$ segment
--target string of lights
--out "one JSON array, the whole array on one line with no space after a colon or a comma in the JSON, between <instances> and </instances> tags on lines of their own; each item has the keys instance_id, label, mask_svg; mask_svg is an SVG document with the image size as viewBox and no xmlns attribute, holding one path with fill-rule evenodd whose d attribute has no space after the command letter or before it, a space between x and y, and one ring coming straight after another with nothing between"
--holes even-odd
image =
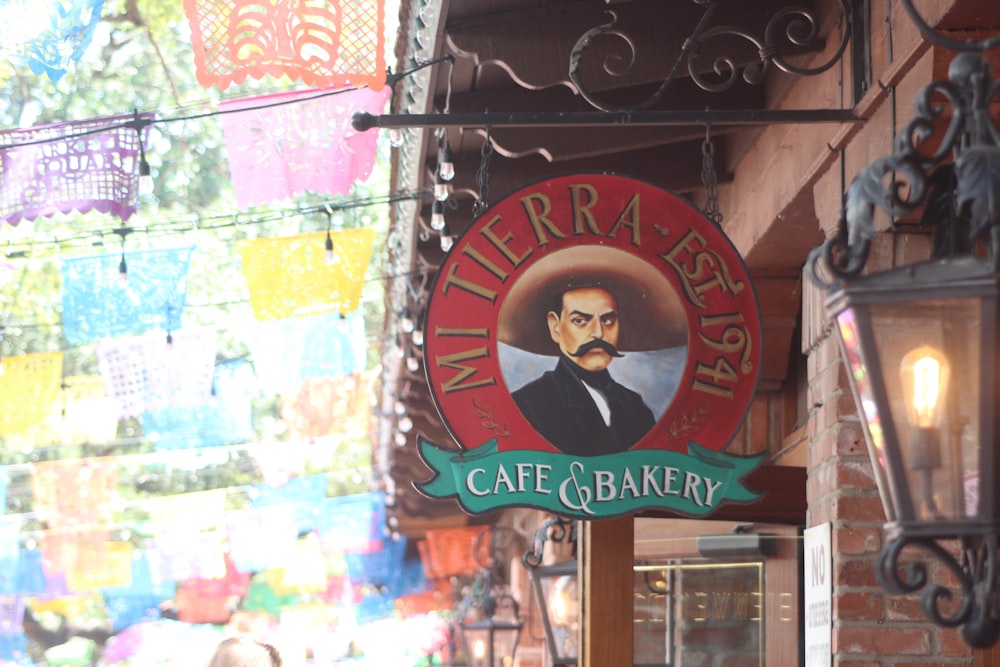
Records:
<instances>
[{"instance_id":1,"label":"string of lights","mask_svg":"<svg viewBox=\"0 0 1000 667\"><path fill-rule=\"evenodd\" d=\"M159 220L148 220L144 226L135 225L128 227L129 234L136 233L143 234L151 238L157 238L202 231L212 231L272 223L294 216L306 217L323 213L328 209L336 212L385 205L411 200L421 200L429 196L429 190L399 192L354 199L325 201L317 204L301 205L284 209L264 210L249 214L240 212L202 217L197 214ZM30 253L35 250L40 249L50 251L39 256L44 257L61 254L64 249L85 240L93 248L95 236L102 245L106 237L113 238L121 236L121 227L102 230L90 230L73 235L41 239L28 239L21 241L7 241L4 251L8 259L20 259L37 256Z\"/></svg>"},{"instance_id":2,"label":"string of lights","mask_svg":"<svg viewBox=\"0 0 1000 667\"><path fill-rule=\"evenodd\" d=\"M134 110L130 120L82 131L27 141L0 144L0 150L6 150L85 137L125 128L132 128L138 131L145 127L160 124L198 120L233 113L239 113L309 102L314 100L359 90L358 86L320 92L315 94L292 99L281 100L233 109L217 109L207 112L171 117L143 117L138 110ZM386 79L386 85L392 87L401 79L425 68L446 61L454 61L450 55L416 64L412 68L396 74L390 72ZM122 114L118 117L124 117L128 114Z\"/></svg>"}]
</instances>

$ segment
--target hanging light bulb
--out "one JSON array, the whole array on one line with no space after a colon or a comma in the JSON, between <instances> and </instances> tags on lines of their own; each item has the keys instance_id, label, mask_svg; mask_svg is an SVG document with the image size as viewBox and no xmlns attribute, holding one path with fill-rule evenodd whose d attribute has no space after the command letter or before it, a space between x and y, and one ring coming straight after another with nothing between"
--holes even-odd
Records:
<instances>
[{"instance_id":1,"label":"hanging light bulb","mask_svg":"<svg viewBox=\"0 0 1000 667\"><path fill-rule=\"evenodd\" d=\"M410 333L414 330L415 324L413 318L411 317L408 308L403 313L401 318L400 323L401 330L405 333Z\"/></svg>"},{"instance_id":2,"label":"hanging light bulb","mask_svg":"<svg viewBox=\"0 0 1000 667\"><path fill-rule=\"evenodd\" d=\"M325 250L324 254L325 262L328 266L336 263L337 257L334 247L330 231L327 230L325 241Z\"/></svg>"},{"instance_id":3,"label":"hanging light bulb","mask_svg":"<svg viewBox=\"0 0 1000 667\"><path fill-rule=\"evenodd\" d=\"M394 413L398 416L403 416L406 412L406 407L405 403L401 400L396 400L393 407Z\"/></svg>"},{"instance_id":4,"label":"hanging light bulb","mask_svg":"<svg viewBox=\"0 0 1000 667\"><path fill-rule=\"evenodd\" d=\"M404 141L403 129L394 127L388 130L389 142L390 146L394 148L398 148L402 146Z\"/></svg>"},{"instance_id":5,"label":"hanging light bulb","mask_svg":"<svg viewBox=\"0 0 1000 667\"><path fill-rule=\"evenodd\" d=\"M411 340L414 345L420 347L424 344L424 334L423 330L419 328L415 328L411 335Z\"/></svg>"},{"instance_id":6,"label":"hanging light bulb","mask_svg":"<svg viewBox=\"0 0 1000 667\"><path fill-rule=\"evenodd\" d=\"M397 432L395 435L395 444L400 447L404 447L407 442L407 438L405 434L401 432Z\"/></svg>"},{"instance_id":7,"label":"hanging light bulb","mask_svg":"<svg viewBox=\"0 0 1000 667\"><path fill-rule=\"evenodd\" d=\"M431 228L435 231L442 231L446 226L446 221L444 215L444 206L442 201L435 200L432 206L432 213L430 223Z\"/></svg>"},{"instance_id":8,"label":"hanging light bulb","mask_svg":"<svg viewBox=\"0 0 1000 667\"><path fill-rule=\"evenodd\" d=\"M447 252L450 250L454 243L454 239L451 235L447 234L442 234L440 238L440 246L442 251Z\"/></svg>"},{"instance_id":9,"label":"hanging light bulb","mask_svg":"<svg viewBox=\"0 0 1000 667\"><path fill-rule=\"evenodd\" d=\"M455 175L455 168L448 140L446 135L443 135L439 157L438 170L438 174L443 181L451 181Z\"/></svg>"},{"instance_id":10,"label":"hanging light bulb","mask_svg":"<svg viewBox=\"0 0 1000 667\"><path fill-rule=\"evenodd\" d=\"M434 198L436 201L443 202L448 199L452 191L452 186L443 180L439 173L435 179L434 192Z\"/></svg>"},{"instance_id":11,"label":"hanging light bulb","mask_svg":"<svg viewBox=\"0 0 1000 667\"><path fill-rule=\"evenodd\" d=\"M150 166L141 147L141 142L140 145L139 180L139 194L146 196L150 196L154 194L154 190L155 184L151 172Z\"/></svg>"},{"instance_id":12,"label":"hanging light bulb","mask_svg":"<svg viewBox=\"0 0 1000 667\"><path fill-rule=\"evenodd\" d=\"M124 251L122 253L120 261L117 281L120 288L124 289L128 287L128 274L126 261Z\"/></svg>"},{"instance_id":13,"label":"hanging light bulb","mask_svg":"<svg viewBox=\"0 0 1000 667\"><path fill-rule=\"evenodd\" d=\"M154 190L154 183L152 178L150 166L147 159L144 142L143 132L146 127L151 124L151 121L140 117L138 109L134 110L133 120L129 121L126 125L133 128L136 132L139 152L138 171L138 185L140 195L151 196Z\"/></svg>"},{"instance_id":14,"label":"hanging light bulb","mask_svg":"<svg viewBox=\"0 0 1000 667\"><path fill-rule=\"evenodd\" d=\"M128 272L125 251L125 242L128 235L133 231L131 227L127 227L123 224L114 230L114 233L120 237L121 251L121 256L117 280L119 287L123 289L128 288Z\"/></svg>"},{"instance_id":15,"label":"hanging light bulb","mask_svg":"<svg viewBox=\"0 0 1000 667\"><path fill-rule=\"evenodd\" d=\"M409 356L406 361L407 369L411 372L415 372L419 371L420 367L419 360L414 356Z\"/></svg>"},{"instance_id":16,"label":"hanging light bulb","mask_svg":"<svg viewBox=\"0 0 1000 667\"><path fill-rule=\"evenodd\" d=\"M397 424L398 430L402 433L407 433L412 430L414 425L412 419L407 415L400 417Z\"/></svg>"}]
</instances>

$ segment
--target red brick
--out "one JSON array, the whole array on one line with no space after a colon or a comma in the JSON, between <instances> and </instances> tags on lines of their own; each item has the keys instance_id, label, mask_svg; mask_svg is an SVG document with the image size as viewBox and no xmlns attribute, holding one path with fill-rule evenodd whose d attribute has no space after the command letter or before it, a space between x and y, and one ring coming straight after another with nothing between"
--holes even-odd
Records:
<instances>
[{"instance_id":1,"label":"red brick","mask_svg":"<svg viewBox=\"0 0 1000 667\"><path fill-rule=\"evenodd\" d=\"M833 477L833 483L836 488L854 487L866 489L876 489L874 470L870 460L867 456L850 459L841 459L834 464Z\"/></svg>"},{"instance_id":2,"label":"red brick","mask_svg":"<svg viewBox=\"0 0 1000 667\"><path fill-rule=\"evenodd\" d=\"M883 598L880 593L864 592L848 592L836 595L833 600L835 618L839 621L866 621L879 622L883 620L884 615Z\"/></svg>"},{"instance_id":3,"label":"red brick","mask_svg":"<svg viewBox=\"0 0 1000 667\"><path fill-rule=\"evenodd\" d=\"M970 647L965 643L957 629L943 629L938 631L938 644L941 649L937 652L941 655L956 656L966 656L971 655L972 651Z\"/></svg>"},{"instance_id":4,"label":"red brick","mask_svg":"<svg viewBox=\"0 0 1000 667\"><path fill-rule=\"evenodd\" d=\"M853 555L874 554L880 550L882 542L882 532L880 527L868 527L853 526L834 529L832 546L834 553Z\"/></svg>"},{"instance_id":5,"label":"red brick","mask_svg":"<svg viewBox=\"0 0 1000 667\"><path fill-rule=\"evenodd\" d=\"M867 448L861 424L841 424L837 434L837 454L841 456L848 456L858 454L867 455Z\"/></svg>"},{"instance_id":6,"label":"red brick","mask_svg":"<svg viewBox=\"0 0 1000 667\"><path fill-rule=\"evenodd\" d=\"M892 656L907 655L930 655L931 644L929 630L918 628L910 628L906 629L888 626L873 627L869 625L862 627L837 628L833 633L833 652L839 654L866 654Z\"/></svg>"},{"instance_id":7,"label":"red brick","mask_svg":"<svg viewBox=\"0 0 1000 667\"><path fill-rule=\"evenodd\" d=\"M890 595L886 594L886 603L887 618L891 621L921 621L926 619L920 600L918 596Z\"/></svg>"},{"instance_id":8,"label":"red brick","mask_svg":"<svg viewBox=\"0 0 1000 667\"><path fill-rule=\"evenodd\" d=\"M836 501L836 507L837 519L878 525L885 522L885 514L880 497L874 492L856 495L840 495Z\"/></svg>"},{"instance_id":9,"label":"red brick","mask_svg":"<svg viewBox=\"0 0 1000 667\"><path fill-rule=\"evenodd\" d=\"M833 580L834 586L859 587L877 588L878 584L875 575L875 565L873 559L855 558L848 560L842 560L834 563L834 576Z\"/></svg>"}]
</instances>

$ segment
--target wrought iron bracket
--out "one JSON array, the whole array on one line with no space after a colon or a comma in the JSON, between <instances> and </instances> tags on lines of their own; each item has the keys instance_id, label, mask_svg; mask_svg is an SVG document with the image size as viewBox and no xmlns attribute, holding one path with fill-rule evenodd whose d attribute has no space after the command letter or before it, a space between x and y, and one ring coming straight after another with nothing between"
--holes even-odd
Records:
<instances>
[{"instance_id":1,"label":"wrought iron bracket","mask_svg":"<svg viewBox=\"0 0 1000 667\"><path fill-rule=\"evenodd\" d=\"M627 53L623 55L616 53L606 56L602 64L604 72L611 77L625 77L636 63L638 54L635 41L628 33L617 26L618 14L613 11L606 12L611 20L589 30L578 39L570 55L569 77L584 99L593 107L607 111L635 111L648 108L664 97L682 70L686 70L690 80L702 90L712 93L724 93L741 81L751 85L758 85L764 82L769 71L776 68L784 73L799 76L813 76L825 72L840 62L853 34L857 34L856 44L868 43L862 28L863 13L851 10L853 6L861 3L840 0L842 28L839 43L834 53L825 61L813 67L798 66L781 54L781 46L802 48L822 45L817 15L800 6L786 6L769 17L763 29L755 30L747 26L717 25L713 23L722 0L691 0L705 9L692 32L682 44L681 49L656 91L645 99L631 106L614 106L602 100L589 89L579 70L584 54L593 42L612 38L623 44ZM728 50L741 42L749 44L758 54L758 60L742 67L732 50L724 51L713 60L710 67L706 67L701 58L703 45L713 42ZM852 68L853 92L857 98L863 90L864 67L856 63Z\"/></svg>"}]
</instances>

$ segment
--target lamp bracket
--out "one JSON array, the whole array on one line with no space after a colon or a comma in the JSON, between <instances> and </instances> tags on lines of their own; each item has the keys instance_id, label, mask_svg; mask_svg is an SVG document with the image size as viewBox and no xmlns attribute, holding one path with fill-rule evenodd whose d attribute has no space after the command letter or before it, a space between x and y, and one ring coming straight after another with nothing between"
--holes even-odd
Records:
<instances>
[{"instance_id":1,"label":"lamp bracket","mask_svg":"<svg viewBox=\"0 0 1000 667\"><path fill-rule=\"evenodd\" d=\"M988 60L979 52L966 52L958 54L949 67L948 79L931 82L920 90L915 100L915 117L895 136L893 153L878 159L862 170L847 189L835 235L811 253L807 264L814 282L828 288L833 284L820 278L814 264L821 260L836 279L857 278L864 268L875 231L876 207L896 219L923 208L919 226L933 230L932 258L947 258L985 253L995 271L1000 263L1000 207L994 204L1000 197L1000 135L990 115L990 104L1000 91L1000 82L994 79ZM935 132L935 124L947 121L943 134Z\"/></svg>"},{"instance_id":2,"label":"lamp bracket","mask_svg":"<svg viewBox=\"0 0 1000 667\"><path fill-rule=\"evenodd\" d=\"M775 68L787 74L809 76L821 74L840 62L857 24L863 21L862 15L854 13L848 0L840 0L842 30L838 47L829 58L815 67L802 67L793 63L789 54L822 46L819 30L820 21L815 14L800 6L786 6L769 16L764 26L715 24L716 15L721 6L735 7L734 3L726 3L719 0L691 0L704 10L691 33L682 43L680 51L657 90L640 102L627 106L615 106L600 99L588 86L581 74L581 63L588 48L594 42L614 38L624 46L625 54L612 53L606 56L602 64L604 73L611 77L625 77L638 61L637 41L618 25L619 14L610 10L605 12L610 20L585 32L577 41L570 54L569 77L583 98L593 107L606 111L636 111L648 108L664 97L681 72L685 69L691 81L702 90L711 93L725 93L741 81L750 85L759 85L764 82L769 71ZM705 62L703 48L706 43L719 46L710 65ZM855 96L863 92L864 82L855 80ZM852 69L856 80L861 74L862 66L856 64ZM756 59L747 60L747 53L756 53Z\"/></svg>"},{"instance_id":3,"label":"lamp bracket","mask_svg":"<svg viewBox=\"0 0 1000 667\"><path fill-rule=\"evenodd\" d=\"M925 614L932 622L941 627L958 628L965 641L974 648L989 648L1000 638L1000 608L997 601L998 544L995 530L979 535L959 535L960 546L957 557L934 538L921 535L909 535L904 529L899 536L889 542L878 556L876 572L881 585L892 594L910 594L922 590L921 604ZM956 583L952 587L930 582L929 569L925 561L912 558L913 550L924 552L933 562L947 569ZM907 557L901 560L901 553L909 548Z\"/></svg>"},{"instance_id":4,"label":"lamp bracket","mask_svg":"<svg viewBox=\"0 0 1000 667\"><path fill-rule=\"evenodd\" d=\"M566 518L557 516L542 523L536 531L531 548L523 554L522 559L523 564L530 569L536 569L542 564L545 542L562 543L571 543L573 551L573 558L576 559L577 535L577 522Z\"/></svg>"}]
</instances>

